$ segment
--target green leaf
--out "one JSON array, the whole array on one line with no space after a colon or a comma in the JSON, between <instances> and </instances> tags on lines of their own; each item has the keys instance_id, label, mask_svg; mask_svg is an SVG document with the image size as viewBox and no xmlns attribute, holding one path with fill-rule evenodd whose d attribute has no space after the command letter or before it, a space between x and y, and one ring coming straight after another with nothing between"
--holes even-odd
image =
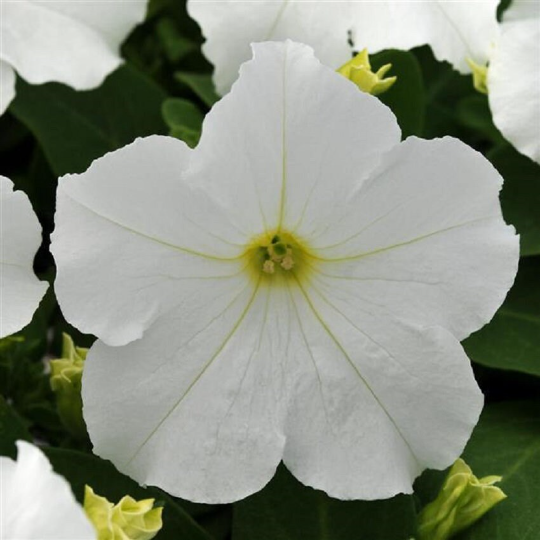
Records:
<instances>
[{"instance_id":1,"label":"green leaf","mask_svg":"<svg viewBox=\"0 0 540 540\"><path fill-rule=\"evenodd\" d=\"M171 17L164 17L159 19L156 25L156 29L157 35L166 55L168 60L172 63L177 63L192 52L197 49L197 44L191 40L181 35L175 22Z\"/></svg>"},{"instance_id":2,"label":"green leaf","mask_svg":"<svg viewBox=\"0 0 540 540\"><path fill-rule=\"evenodd\" d=\"M273 480L260 492L234 505L233 540L316 540L320 539L345 540L361 539L372 540L407 540L415 535L416 516L412 497L401 495L388 500L367 502L361 501L340 501L329 497L324 493L302 485L281 465Z\"/></svg>"},{"instance_id":3,"label":"green leaf","mask_svg":"<svg viewBox=\"0 0 540 540\"><path fill-rule=\"evenodd\" d=\"M30 324L13 336L3 340L0 349L0 392L9 402L25 422L31 426L32 430L40 432L44 429L48 429L55 425L59 426L53 402L54 397L50 388L49 377L45 372L45 365L42 361L48 350L47 332L56 303L52 289L50 287L34 315Z\"/></svg>"},{"instance_id":4,"label":"green leaf","mask_svg":"<svg viewBox=\"0 0 540 540\"><path fill-rule=\"evenodd\" d=\"M204 117L202 113L194 104L187 100L179 98L172 98L164 101L162 108L162 113L165 121L171 130L169 134L184 141L192 148L196 146L199 141Z\"/></svg>"},{"instance_id":5,"label":"green leaf","mask_svg":"<svg viewBox=\"0 0 540 540\"><path fill-rule=\"evenodd\" d=\"M426 92L426 112L423 136L428 139L449 135L457 137L464 141L469 142L467 138L470 133L469 129L464 128L458 120L456 112L459 102L467 96L476 94L472 82L472 77L468 75L461 75L446 62L441 62L436 60L430 47L424 46L413 50L421 68Z\"/></svg>"},{"instance_id":6,"label":"green leaf","mask_svg":"<svg viewBox=\"0 0 540 540\"><path fill-rule=\"evenodd\" d=\"M210 108L214 103L220 99L215 90L211 75L187 72L176 72L174 76L180 82L189 87L194 94L205 104Z\"/></svg>"},{"instance_id":7,"label":"green leaf","mask_svg":"<svg viewBox=\"0 0 540 540\"><path fill-rule=\"evenodd\" d=\"M7 112L0 116L0 131L3 135L0 139L0 153L5 153L6 160L10 157L9 152L13 152L17 147L19 145L24 142L30 135L26 127L18 121L8 112ZM5 163L3 161L3 168L5 167ZM4 170L3 174L6 174Z\"/></svg>"},{"instance_id":8,"label":"green leaf","mask_svg":"<svg viewBox=\"0 0 540 540\"><path fill-rule=\"evenodd\" d=\"M505 180L501 194L501 203L506 221L514 225L520 235L520 251L523 256L540 255L540 166L508 145L493 150L488 156L491 161Z\"/></svg>"},{"instance_id":9,"label":"green leaf","mask_svg":"<svg viewBox=\"0 0 540 540\"><path fill-rule=\"evenodd\" d=\"M201 516L197 516L197 522L207 531L208 531L214 540L230 540L231 536L232 518L232 505L220 505L213 511Z\"/></svg>"},{"instance_id":10,"label":"green leaf","mask_svg":"<svg viewBox=\"0 0 540 540\"><path fill-rule=\"evenodd\" d=\"M457 110L457 119L463 126L475 132L494 144L499 144L504 142L504 138L494 124L486 95L475 94L465 97L458 103Z\"/></svg>"},{"instance_id":11,"label":"green leaf","mask_svg":"<svg viewBox=\"0 0 540 540\"><path fill-rule=\"evenodd\" d=\"M540 497L540 402L506 402L488 405L485 409L477 426L462 456L478 477L493 475L500 475L504 478L497 485L509 496L468 530L457 536L452 540L537 540L540 530L540 513L537 508ZM444 474L430 471L417 482L416 491L424 504L435 498Z\"/></svg>"},{"instance_id":12,"label":"green leaf","mask_svg":"<svg viewBox=\"0 0 540 540\"><path fill-rule=\"evenodd\" d=\"M135 138L157 133L164 133L165 128L161 115L161 103L166 98L161 88L134 69L127 65L112 73L100 88L92 91L78 92L64 85L53 83L37 86L29 85L20 78L17 83L17 95L10 108L11 112L31 130L40 143L54 172L58 175L85 171L92 161L106 153L131 143Z\"/></svg>"},{"instance_id":13,"label":"green leaf","mask_svg":"<svg viewBox=\"0 0 540 540\"><path fill-rule=\"evenodd\" d=\"M210 540L210 536L169 496L156 488L142 488L134 481L118 472L111 463L94 456L80 452L55 448L46 448L44 450L51 462L55 471L65 477L70 483L75 495L79 501L83 502L84 487L87 483L98 494L116 503L125 495L130 495L136 499L153 498L164 503L163 522L163 528L156 537L157 540Z\"/></svg>"},{"instance_id":14,"label":"green leaf","mask_svg":"<svg viewBox=\"0 0 540 540\"><path fill-rule=\"evenodd\" d=\"M413 135L421 135L423 131L426 106L426 98L422 74L419 64L414 55L410 52L395 50L386 50L370 57L373 71L376 71L385 64L392 63L392 68L385 77L397 76L397 80L389 90L379 96L380 100L392 109L403 132L403 138Z\"/></svg>"},{"instance_id":15,"label":"green leaf","mask_svg":"<svg viewBox=\"0 0 540 540\"><path fill-rule=\"evenodd\" d=\"M464 343L465 350L472 360L487 367L518 371L529 374L540 376L540 258L522 258L516 282L503 305L490 323L467 339Z\"/></svg>"},{"instance_id":16,"label":"green leaf","mask_svg":"<svg viewBox=\"0 0 540 540\"><path fill-rule=\"evenodd\" d=\"M21 440L32 441L32 438L23 421L11 407L7 403L3 396L0 395L0 455L15 458L16 454L16 449L15 442Z\"/></svg>"}]
</instances>

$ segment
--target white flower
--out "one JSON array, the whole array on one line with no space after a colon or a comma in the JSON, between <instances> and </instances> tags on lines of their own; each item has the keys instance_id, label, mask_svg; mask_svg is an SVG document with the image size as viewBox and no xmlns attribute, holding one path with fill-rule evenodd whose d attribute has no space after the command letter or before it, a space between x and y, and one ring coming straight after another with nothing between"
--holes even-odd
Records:
<instances>
[{"instance_id":1,"label":"white flower","mask_svg":"<svg viewBox=\"0 0 540 540\"><path fill-rule=\"evenodd\" d=\"M288 38L311 45L322 62L336 69L349 60L353 49L357 51L367 48L371 54L387 48L407 49L426 44L430 45L438 59L449 61L455 68L464 73L471 72L465 58L469 57L481 63L486 62L492 44L498 35L496 16L498 0L483 0L467 2L451 0L440 0L412 2L380 0L362 1L345 0L188 0L188 13L199 23L206 40L202 50L215 67L214 80L219 93L226 93L238 75L239 66L250 57L250 43Z\"/></svg>"},{"instance_id":2,"label":"white flower","mask_svg":"<svg viewBox=\"0 0 540 540\"><path fill-rule=\"evenodd\" d=\"M96 540L95 530L81 507L76 500L67 481L53 471L45 455L36 447L24 441L17 441L18 454L17 461L4 457L0 457L1 480L0 485L1 522L0 529L0 540Z\"/></svg>"},{"instance_id":3,"label":"white flower","mask_svg":"<svg viewBox=\"0 0 540 540\"><path fill-rule=\"evenodd\" d=\"M501 37L493 53L488 72L488 80L489 100L494 122L506 138L523 154L540 163L540 1L514 0L510 7L505 13L501 29Z\"/></svg>"},{"instance_id":4,"label":"white flower","mask_svg":"<svg viewBox=\"0 0 540 540\"><path fill-rule=\"evenodd\" d=\"M29 323L49 284L39 281L33 272L33 261L35 254L41 243L41 227L29 201L26 195L20 191L13 191L13 183L8 179L0 175L0 338L17 332Z\"/></svg>"},{"instance_id":5,"label":"white flower","mask_svg":"<svg viewBox=\"0 0 540 540\"><path fill-rule=\"evenodd\" d=\"M79 0L0 0L0 115L4 112L15 95L15 71L28 82L34 84L56 81L66 84L78 90L90 89L99 86L107 75L120 65L119 46L135 26L143 20L146 10L147 0L101 0L97 1Z\"/></svg>"},{"instance_id":6,"label":"white flower","mask_svg":"<svg viewBox=\"0 0 540 540\"><path fill-rule=\"evenodd\" d=\"M317 61L309 47L288 42L256 44L253 60L242 67L240 79L206 117L200 145L192 151L180 140L156 136L142 139L95 162L86 173L61 178L52 248L58 267L56 291L65 316L78 327L101 338L89 352L83 376L84 414L95 451L141 483L158 485L170 493L196 501L221 503L240 499L264 487L282 459L297 479L339 498L383 498L412 490L412 482L425 467L446 468L459 456L477 420L483 400L459 341L491 319L515 279L519 240L502 219L498 196L502 178L481 155L451 137L427 142L413 137L402 143L396 119L387 107Z\"/></svg>"}]
</instances>

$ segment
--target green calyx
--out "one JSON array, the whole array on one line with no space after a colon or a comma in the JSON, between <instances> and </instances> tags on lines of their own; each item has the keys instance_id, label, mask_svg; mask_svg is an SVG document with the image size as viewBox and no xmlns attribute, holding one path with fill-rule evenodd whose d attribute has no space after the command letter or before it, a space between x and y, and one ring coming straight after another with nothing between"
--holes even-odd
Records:
<instances>
[{"instance_id":1,"label":"green calyx","mask_svg":"<svg viewBox=\"0 0 540 540\"><path fill-rule=\"evenodd\" d=\"M484 94L488 94L487 78L488 68L487 64L483 65L478 64L471 59L467 57L467 62L472 71L473 83L474 88L480 93Z\"/></svg>"},{"instance_id":2,"label":"green calyx","mask_svg":"<svg viewBox=\"0 0 540 540\"><path fill-rule=\"evenodd\" d=\"M493 485L503 479L499 476L489 476L479 479L473 474L471 469L462 459L458 459L451 468L436 499L423 508L419 516L419 540L446 540L469 527L479 519L487 512L506 497L503 490Z\"/></svg>"},{"instance_id":3,"label":"green calyx","mask_svg":"<svg viewBox=\"0 0 540 540\"><path fill-rule=\"evenodd\" d=\"M62 358L51 360L50 365L51 369L50 382L51 387L56 396L57 408L60 419L70 434L79 439L84 439L86 435L86 428L82 414L81 382L84 365L88 349L76 347L71 337L67 334L63 334Z\"/></svg>"},{"instance_id":4,"label":"green calyx","mask_svg":"<svg viewBox=\"0 0 540 540\"><path fill-rule=\"evenodd\" d=\"M97 532L97 540L150 540L155 537L162 527L162 507L154 508L154 499L146 499L138 501L129 496L125 496L115 505L105 498L94 493L91 486L85 485L84 509Z\"/></svg>"},{"instance_id":5,"label":"green calyx","mask_svg":"<svg viewBox=\"0 0 540 540\"><path fill-rule=\"evenodd\" d=\"M387 64L381 67L377 72L373 72L371 66L367 49L364 49L352 59L337 70L342 75L353 82L360 90L373 95L378 95L387 91L397 80L396 76L385 78L385 76L392 66L392 64Z\"/></svg>"}]
</instances>

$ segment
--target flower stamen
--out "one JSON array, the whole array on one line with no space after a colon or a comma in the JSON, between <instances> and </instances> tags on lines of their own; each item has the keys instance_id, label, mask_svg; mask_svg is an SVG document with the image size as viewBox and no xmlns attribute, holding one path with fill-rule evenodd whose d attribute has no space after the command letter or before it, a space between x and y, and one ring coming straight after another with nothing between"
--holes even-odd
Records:
<instances>
[{"instance_id":1,"label":"flower stamen","mask_svg":"<svg viewBox=\"0 0 540 540\"><path fill-rule=\"evenodd\" d=\"M275 272L275 265L277 264L285 270L291 270L294 265L293 250L291 245L282 241L278 235L274 235L270 244L266 248L266 258L263 264L263 271L272 274Z\"/></svg>"},{"instance_id":2,"label":"flower stamen","mask_svg":"<svg viewBox=\"0 0 540 540\"><path fill-rule=\"evenodd\" d=\"M285 276L293 272L297 272L306 266L303 262L307 252L305 246L289 233L282 230L277 233L265 233L255 238L250 244L245 254L251 259L252 263L251 268L255 276L261 273L269 277L279 274Z\"/></svg>"}]
</instances>

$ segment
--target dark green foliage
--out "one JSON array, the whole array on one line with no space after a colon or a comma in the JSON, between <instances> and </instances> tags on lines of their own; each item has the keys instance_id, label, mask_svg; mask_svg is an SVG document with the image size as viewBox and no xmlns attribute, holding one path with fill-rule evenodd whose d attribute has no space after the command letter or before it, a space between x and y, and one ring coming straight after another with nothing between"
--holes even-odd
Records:
<instances>
[{"instance_id":1,"label":"dark green foliage","mask_svg":"<svg viewBox=\"0 0 540 540\"><path fill-rule=\"evenodd\" d=\"M340 501L329 497L324 493L302 485L282 465L273 480L260 492L234 505L233 538L239 540L304 540L348 540L356 538L365 538L371 540L407 540L416 534L416 514L412 497L401 495L389 500L368 502L360 501Z\"/></svg>"}]
</instances>

